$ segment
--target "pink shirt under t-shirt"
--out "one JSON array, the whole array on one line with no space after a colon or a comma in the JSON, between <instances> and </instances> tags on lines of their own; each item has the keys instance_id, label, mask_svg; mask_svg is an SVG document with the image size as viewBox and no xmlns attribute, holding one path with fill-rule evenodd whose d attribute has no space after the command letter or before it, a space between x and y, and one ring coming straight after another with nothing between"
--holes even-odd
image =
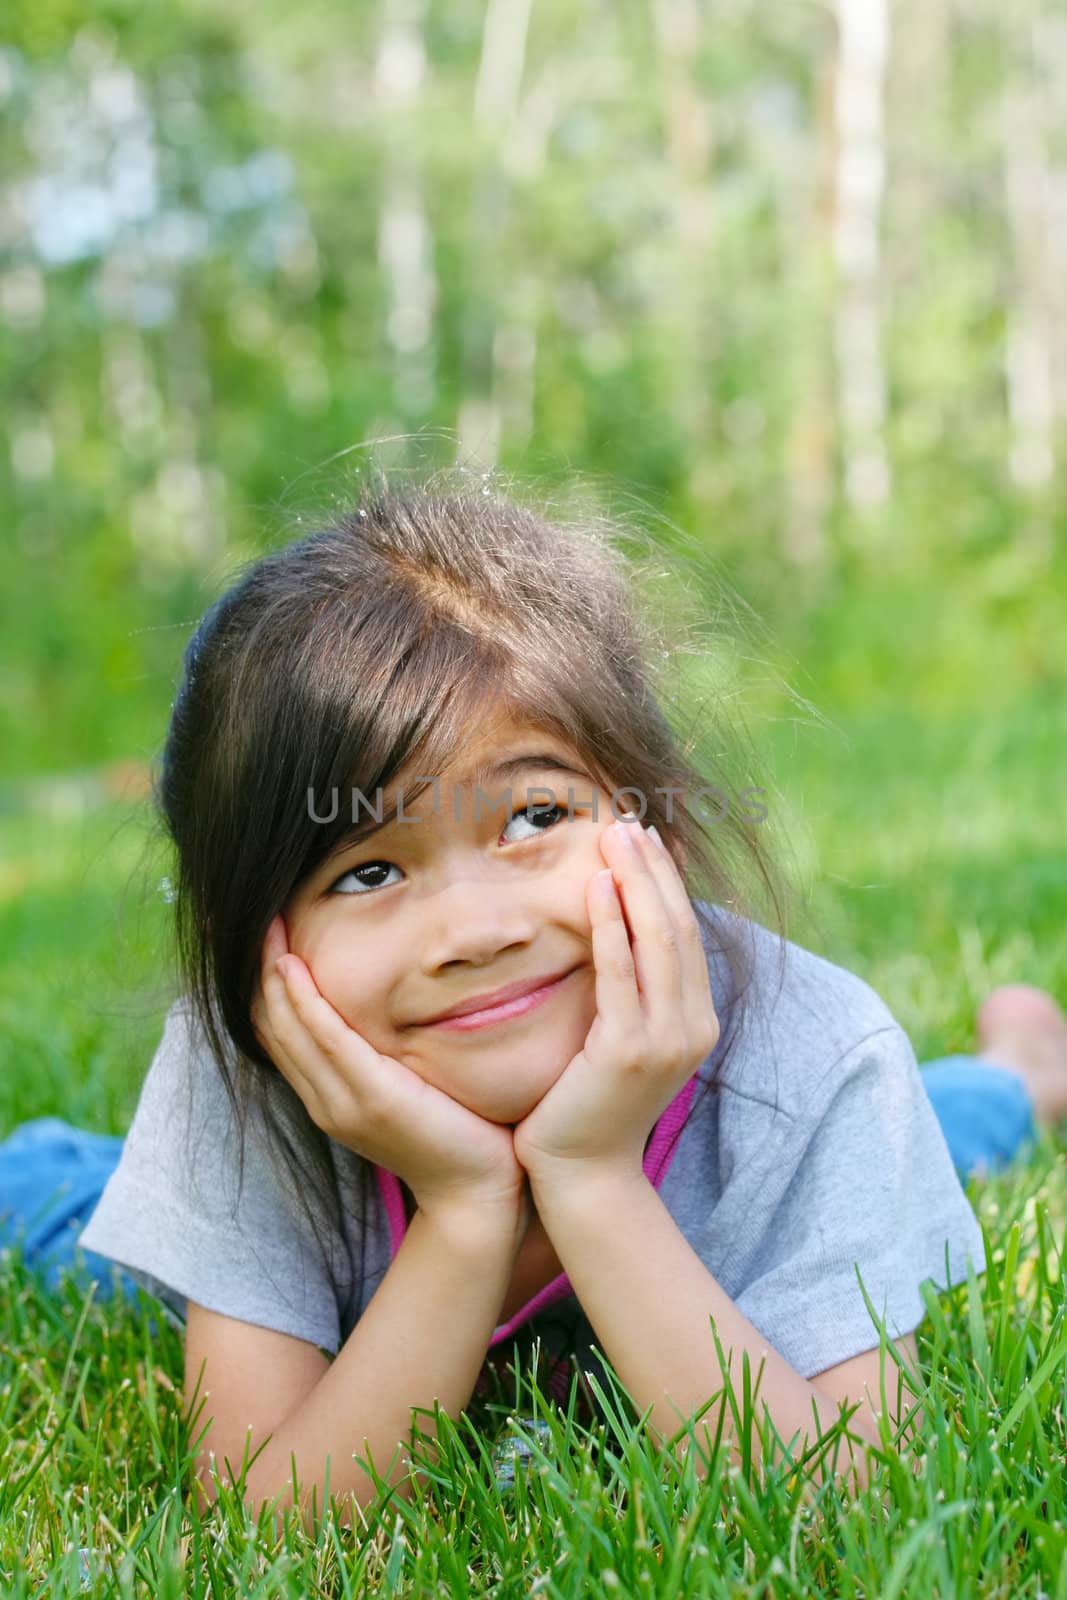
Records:
<instances>
[{"instance_id":1,"label":"pink shirt under t-shirt","mask_svg":"<svg viewBox=\"0 0 1067 1600\"><path fill-rule=\"evenodd\" d=\"M677 1149L677 1138L686 1120L700 1076L697 1071L671 1102L658 1120L643 1158L643 1172L658 1191L669 1169ZM490 1350L500 1345L533 1317L575 1293L565 1272L546 1285L507 1322L496 1327L490 1342ZM390 1236L390 1264L397 1254L408 1227L402 1190L398 1178L386 1168L374 1163L373 1168L388 1221ZM555 1371L552 1386L555 1398L559 1398L566 1363L561 1361ZM488 1384L484 1371L479 1378L476 1393L484 1393Z\"/></svg>"}]
</instances>

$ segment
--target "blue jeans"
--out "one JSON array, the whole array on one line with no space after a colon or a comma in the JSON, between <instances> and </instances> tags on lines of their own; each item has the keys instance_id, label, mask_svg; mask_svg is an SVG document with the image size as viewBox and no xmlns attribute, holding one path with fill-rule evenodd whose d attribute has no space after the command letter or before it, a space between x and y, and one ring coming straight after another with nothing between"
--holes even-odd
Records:
<instances>
[{"instance_id":1,"label":"blue jeans","mask_svg":"<svg viewBox=\"0 0 1067 1600\"><path fill-rule=\"evenodd\" d=\"M135 1302L137 1285L112 1262L96 1253L76 1248L76 1237L87 1223L112 1172L119 1162L124 1138L87 1132L53 1116L22 1123L0 1145L0 1249L20 1244L26 1264L39 1270L48 1288L57 1289L62 1271L78 1271L78 1262L84 1263L84 1276L99 1279L97 1299L110 1300L116 1279L124 1295Z\"/></svg>"},{"instance_id":2,"label":"blue jeans","mask_svg":"<svg viewBox=\"0 0 1067 1600\"><path fill-rule=\"evenodd\" d=\"M987 1173L998 1171L1020 1154L1027 1154L1037 1135L1032 1099L1022 1077L1010 1069L967 1055L950 1055L919 1066L924 1087L938 1117L952 1159L962 1181L984 1168Z\"/></svg>"},{"instance_id":3,"label":"blue jeans","mask_svg":"<svg viewBox=\"0 0 1067 1600\"><path fill-rule=\"evenodd\" d=\"M99 1281L98 1299L109 1300L115 1284L134 1303L138 1285L109 1259L76 1247L76 1236L85 1226L121 1154L123 1138L86 1132L52 1116L24 1123L0 1144L0 1249L21 1240L24 1262L40 1270L48 1286L56 1288L62 1270ZM984 1167L990 1173L1006 1165L1036 1137L1032 1103L1022 1078L1010 1070L962 1054L932 1061L921 1066L922 1081L941 1125L951 1156L962 1180Z\"/></svg>"}]
</instances>

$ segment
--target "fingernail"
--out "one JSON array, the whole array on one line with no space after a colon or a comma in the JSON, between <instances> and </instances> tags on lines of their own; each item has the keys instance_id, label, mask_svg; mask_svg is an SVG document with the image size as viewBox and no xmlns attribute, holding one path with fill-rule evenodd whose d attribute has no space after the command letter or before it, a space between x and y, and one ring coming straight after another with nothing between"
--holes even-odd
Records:
<instances>
[{"instance_id":1,"label":"fingernail","mask_svg":"<svg viewBox=\"0 0 1067 1600\"><path fill-rule=\"evenodd\" d=\"M632 823L627 821L623 818L617 818L613 826L619 837L623 839L629 848L635 848L635 842L631 833Z\"/></svg>"},{"instance_id":2,"label":"fingernail","mask_svg":"<svg viewBox=\"0 0 1067 1600\"><path fill-rule=\"evenodd\" d=\"M647 834L652 838L660 849L665 851L666 847L658 831L654 825L648 825L646 829Z\"/></svg>"}]
</instances>

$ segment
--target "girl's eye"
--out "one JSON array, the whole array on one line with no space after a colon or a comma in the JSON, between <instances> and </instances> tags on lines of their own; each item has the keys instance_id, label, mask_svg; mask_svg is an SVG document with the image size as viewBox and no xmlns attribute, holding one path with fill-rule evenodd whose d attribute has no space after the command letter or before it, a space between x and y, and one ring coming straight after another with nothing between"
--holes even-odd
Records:
<instances>
[{"instance_id":1,"label":"girl's eye","mask_svg":"<svg viewBox=\"0 0 1067 1600\"><path fill-rule=\"evenodd\" d=\"M361 864L347 871L332 885L330 892L361 894L387 886L385 875L396 869L392 863L380 860ZM508 825L509 829L522 820L534 827L534 834L526 834L526 840L548 830L561 817L567 814L560 805L536 806L531 805L516 813ZM350 878L360 887L353 890L341 889L340 885ZM539 822L550 818L545 826L537 826L534 821L535 817ZM362 877L362 873L371 875L370 881Z\"/></svg>"},{"instance_id":2,"label":"girl's eye","mask_svg":"<svg viewBox=\"0 0 1067 1600\"><path fill-rule=\"evenodd\" d=\"M358 875L363 874L376 874L387 873L391 870L398 870L390 863L377 861L362 864L345 872L331 887L330 893L356 894L384 887L384 880L368 881ZM345 890L340 887L347 879L351 879L361 886L355 890Z\"/></svg>"},{"instance_id":3,"label":"girl's eye","mask_svg":"<svg viewBox=\"0 0 1067 1600\"><path fill-rule=\"evenodd\" d=\"M533 822L533 818L542 819L548 818L555 819L565 814L563 808L557 805L546 805L536 806L530 805L515 814L511 820L510 826L521 820ZM547 832L554 822L549 821L547 826L535 827L535 832Z\"/></svg>"}]
</instances>

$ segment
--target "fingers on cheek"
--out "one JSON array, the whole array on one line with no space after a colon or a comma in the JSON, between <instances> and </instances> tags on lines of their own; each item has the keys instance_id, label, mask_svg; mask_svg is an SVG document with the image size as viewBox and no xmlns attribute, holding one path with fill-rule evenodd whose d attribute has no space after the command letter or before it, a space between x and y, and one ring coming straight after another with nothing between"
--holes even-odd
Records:
<instances>
[{"instance_id":1,"label":"fingers on cheek","mask_svg":"<svg viewBox=\"0 0 1067 1600\"><path fill-rule=\"evenodd\" d=\"M277 1054L277 1041L269 1022L260 1008L252 1011L251 1020L254 1034L261 1048L274 1060Z\"/></svg>"},{"instance_id":2,"label":"fingers on cheek","mask_svg":"<svg viewBox=\"0 0 1067 1600\"><path fill-rule=\"evenodd\" d=\"M273 1020L278 1014L280 998L284 996L284 985L279 975L272 970L264 975L252 998L249 1010L251 1020L257 1032L264 1033L271 1031Z\"/></svg>"},{"instance_id":3,"label":"fingers on cheek","mask_svg":"<svg viewBox=\"0 0 1067 1600\"><path fill-rule=\"evenodd\" d=\"M267 1030L262 1036L262 1043L267 1055L279 1073L296 1088L298 1076L295 1064L303 1058L292 1050L285 1040L284 1031Z\"/></svg>"},{"instance_id":4,"label":"fingers on cheek","mask_svg":"<svg viewBox=\"0 0 1067 1600\"><path fill-rule=\"evenodd\" d=\"M265 987L265 997L261 999L254 1015L254 1021L258 1034L271 1057L278 1063L280 1053L287 1052L296 1033L302 1025L298 1006L291 989L279 972L270 974Z\"/></svg>"}]
</instances>

